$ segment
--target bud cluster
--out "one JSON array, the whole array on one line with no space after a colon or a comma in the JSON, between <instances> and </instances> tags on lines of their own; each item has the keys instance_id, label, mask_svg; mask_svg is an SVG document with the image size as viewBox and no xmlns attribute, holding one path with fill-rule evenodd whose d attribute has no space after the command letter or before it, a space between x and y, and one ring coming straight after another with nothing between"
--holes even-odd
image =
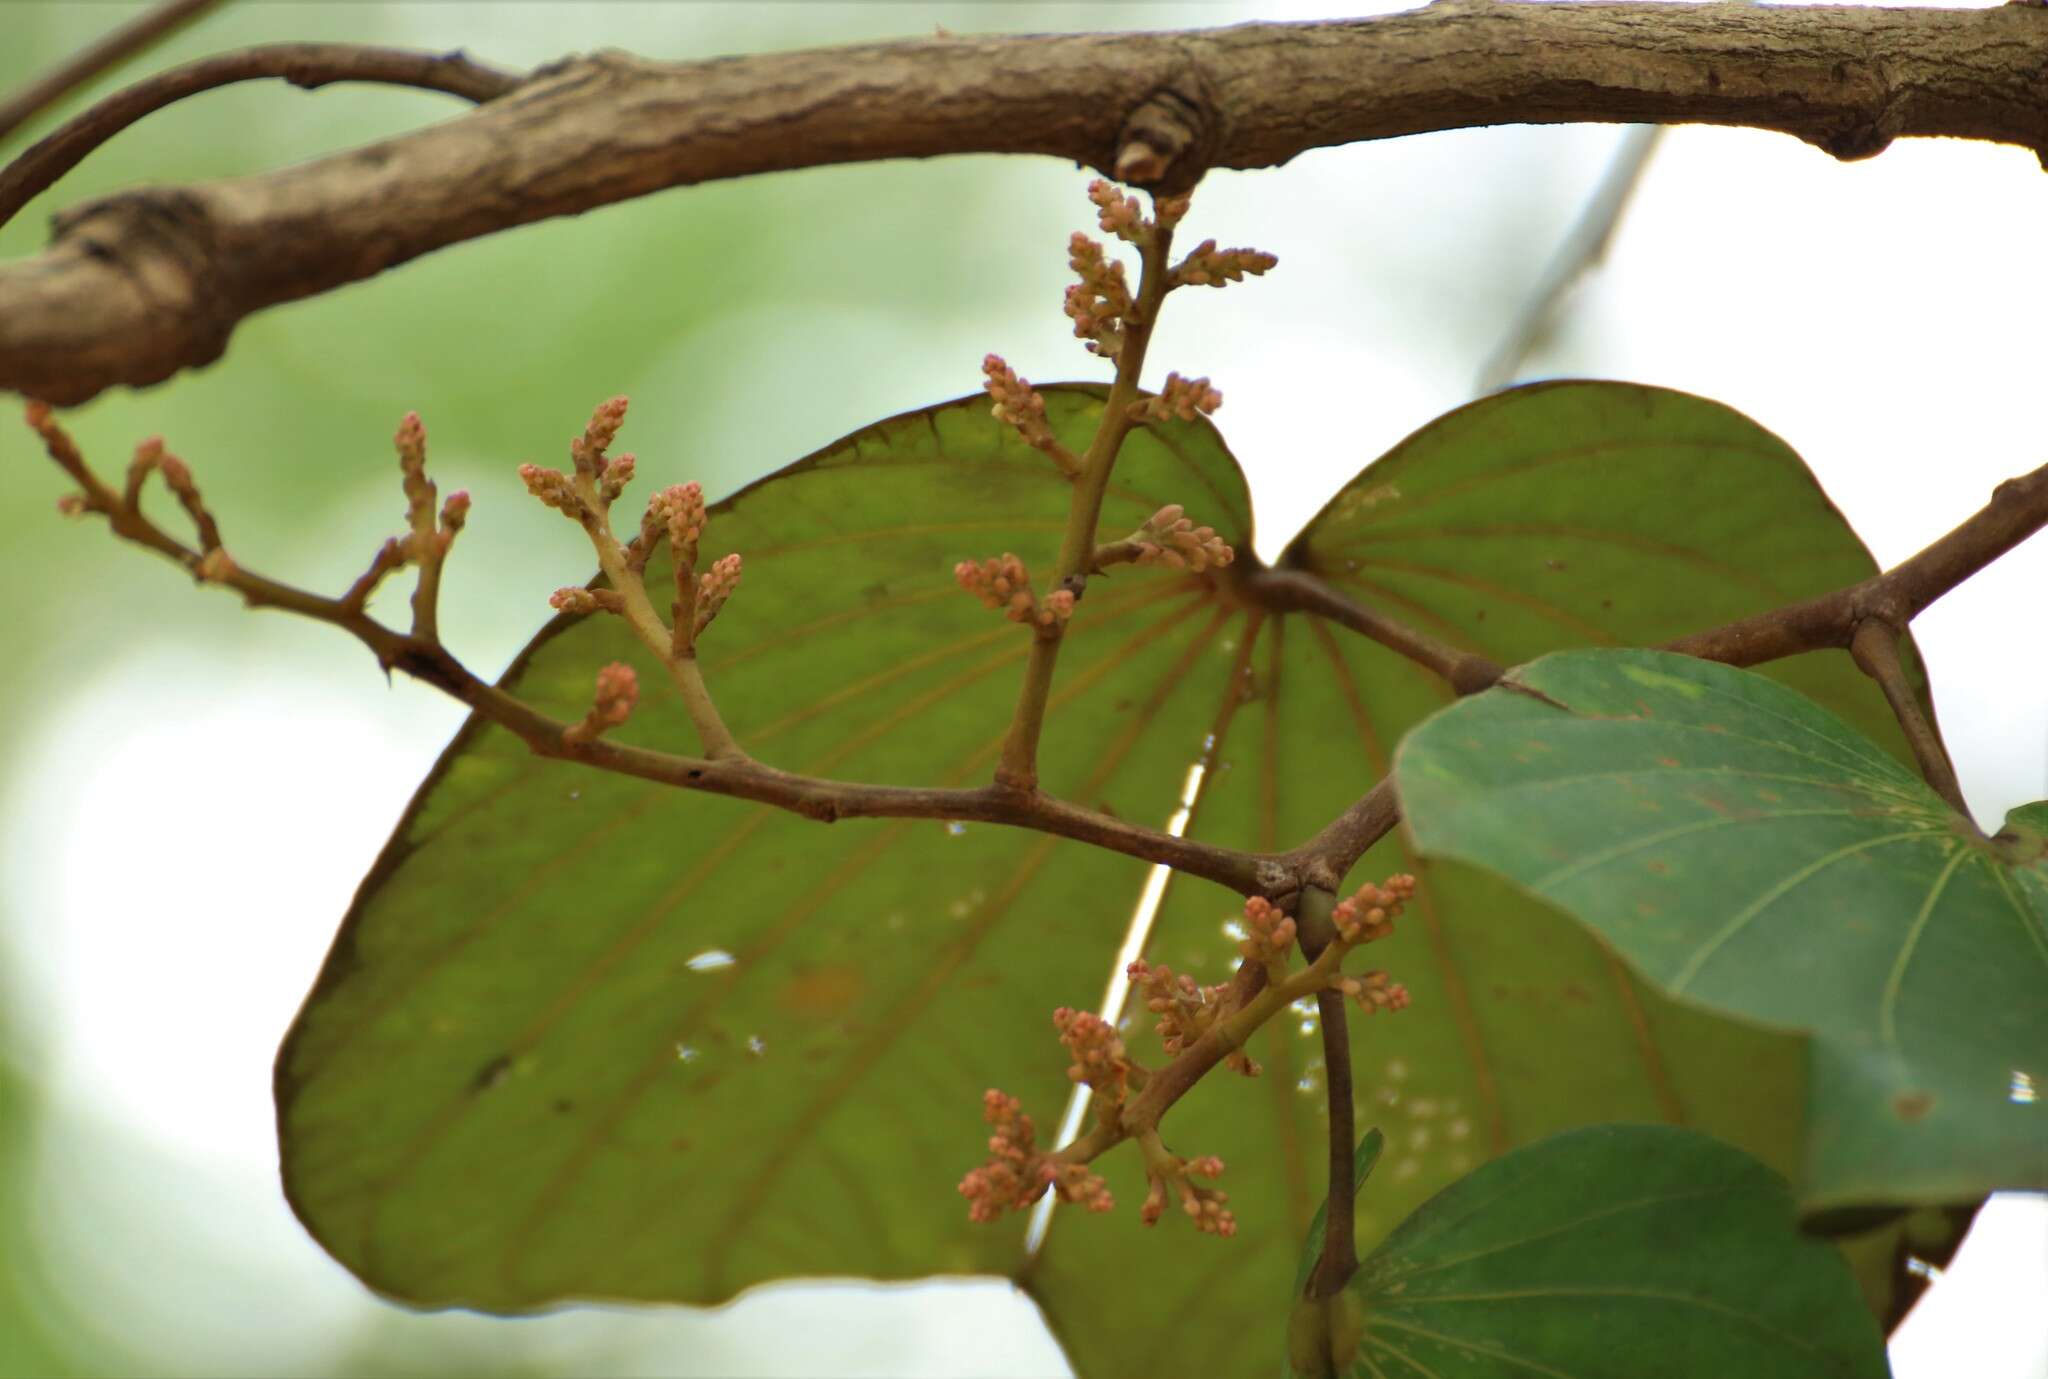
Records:
<instances>
[{"instance_id":1,"label":"bud cluster","mask_svg":"<svg viewBox=\"0 0 2048 1379\"><path fill-rule=\"evenodd\" d=\"M592 707L581 721L564 731L564 741L573 744L593 740L608 730L624 723L636 705L639 691L636 673L626 664L614 662L597 671Z\"/></svg>"},{"instance_id":2,"label":"bud cluster","mask_svg":"<svg viewBox=\"0 0 2048 1379\"><path fill-rule=\"evenodd\" d=\"M1134 304L1122 262L1108 259L1102 245L1078 231L1069 238L1070 264L1080 280L1066 290L1064 310L1074 322L1074 337L1088 341L1090 353L1113 358L1122 348L1125 326Z\"/></svg>"},{"instance_id":3,"label":"bud cluster","mask_svg":"<svg viewBox=\"0 0 2048 1379\"><path fill-rule=\"evenodd\" d=\"M1185 516L1180 504L1168 504L1155 513L1131 539L1137 546L1136 563L1188 569L1198 573L1210 568L1230 565L1234 559L1234 550L1209 526L1197 526Z\"/></svg>"},{"instance_id":4,"label":"bud cluster","mask_svg":"<svg viewBox=\"0 0 2048 1379\"><path fill-rule=\"evenodd\" d=\"M1166 1054L1175 1057L1229 1012L1229 984L1203 987L1185 973L1177 974L1167 965L1154 966L1139 958L1128 965L1127 976L1156 1020L1155 1027ZM1244 1076L1257 1076L1262 1069L1240 1048L1226 1055L1226 1064Z\"/></svg>"},{"instance_id":5,"label":"bud cluster","mask_svg":"<svg viewBox=\"0 0 2048 1379\"><path fill-rule=\"evenodd\" d=\"M699 577L695 602L693 634L701 634L711 623L739 585L742 572L742 557L736 553L730 553L714 562L710 571Z\"/></svg>"},{"instance_id":6,"label":"bud cluster","mask_svg":"<svg viewBox=\"0 0 2048 1379\"><path fill-rule=\"evenodd\" d=\"M1218 1189L1202 1187L1189 1180L1194 1175L1214 1180L1225 1170L1222 1160L1212 1155L1188 1160L1169 1154L1148 1155L1149 1191L1140 1212L1140 1219L1144 1225L1155 1225L1165 1210L1169 1192L1177 1196L1184 1213L1190 1217L1199 1231L1223 1237L1235 1236L1237 1227L1234 1215L1227 1208L1228 1194Z\"/></svg>"},{"instance_id":7,"label":"bud cluster","mask_svg":"<svg viewBox=\"0 0 2048 1379\"><path fill-rule=\"evenodd\" d=\"M1002 612L1009 620L1045 630L1061 627L1071 617L1075 604L1074 595L1065 589L1056 591L1041 602L1033 591L1028 571L1014 554L1006 553L1001 557L981 562L963 561L956 565L954 575L959 586L979 599L985 606Z\"/></svg>"},{"instance_id":8,"label":"bud cluster","mask_svg":"<svg viewBox=\"0 0 2048 1379\"><path fill-rule=\"evenodd\" d=\"M1332 919L1343 939L1354 945L1376 941L1392 934L1394 921L1413 897L1417 883L1413 875L1401 873L1388 877L1383 887L1367 883L1350 897L1339 902L1333 910Z\"/></svg>"},{"instance_id":9,"label":"bud cluster","mask_svg":"<svg viewBox=\"0 0 2048 1379\"><path fill-rule=\"evenodd\" d=\"M1331 988L1359 1005L1368 1016L1383 1011L1395 1012L1408 1008L1411 997L1405 985L1394 982L1386 971L1375 969L1356 977L1346 974L1331 980Z\"/></svg>"},{"instance_id":10,"label":"bud cluster","mask_svg":"<svg viewBox=\"0 0 2048 1379\"><path fill-rule=\"evenodd\" d=\"M1160 394L1131 404L1129 414L1135 422L1162 421L1172 418L1192 422L1199 416L1212 414L1223 402L1222 393L1211 386L1208 378L1187 379L1170 372Z\"/></svg>"},{"instance_id":11,"label":"bud cluster","mask_svg":"<svg viewBox=\"0 0 2048 1379\"><path fill-rule=\"evenodd\" d=\"M556 591L549 599L550 606L560 611L575 614L586 615L602 611L617 614L624 612L624 598L615 590L602 588L566 587Z\"/></svg>"},{"instance_id":12,"label":"bud cluster","mask_svg":"<svg viewBox=\"0 0 2048 1379\"><path fill-rule=\"evenodd\" d=\"M1172 270L1171 283L1175 287L1188 285L1222 287L1228 283L1241 281L1247 275L1262 275L1277 265L1277 256L1248 248L1217 249L1216 240L1203 241Z\"/></svg>"},{"instance_id":13,"label":"bud cluster","mask_svg":"<svg viewBox=\"0 0 2048 1379\"><path fill-rule=\"evenodd\" d=\"M1297 931L1295 920L1263 897L1254 895L1246 900L1243 910L1246 937L1238 943L1239 952L1246 960L1259 963L1271 969L1277 964L1284 964L1293 947Z\"/></svg>"},{"instance_id":14,"label":"bud cluster","mask_svg":"<svg viewBox=\"0 0 2048 1379\"><path fill-rule=\"evenodd\" d=\"M1124 1045L1113 1026L1100 1016L1090 1012L1061 1007L1054 1011L1053 1020L1061 1041L1074 1059L1066 1072L1070 1080L1087 1085L1109 1105L1121 1105L1129 1089L1133 1068Z\"/></svg>"},{"instance_id":15,"label":"bud cluster","mask_svg":"<svg viewBox=\"0 0 2048 1379\"><path fill-rule=\"evenodd\" d=\"M993 402L992 415L1016 429L1024 441L1032 447L1051 453L1060 447L1047 421L1044 398L1030 387L1029 383L1014 372L1000 356L991 353L984 357L985 388Z\"/></svg>"},{"instance_id":16,"label":"bud cluster","mask_svg":"<svg viewBox=\"0 0 2048 1379\"><path fill-rule=\"evenodd\" d=\"M984 1094L984 1118L995 1131L988 1141L989 1159L965 1175L957 1189L970 1203L970 1220L982 1223L995 1221L1006 1211L1026 1209L1051 1186L1063 1200L1083 1205L1090 1211L1105 1212L1113 1208L1113 1199L1104 1181L1081 1164L1062 1162L1036 1148L1034 1124L1016 1099L992 1088Z\"/></svg>"},{"instance_id":17,"label":"bud cluster","mask_svg":"<svg viewBox=\"0 0 2048 1379\"><path fill-rule=\"evenodd\" d=\"M1087 194L1098 209L1098 222L1102 231L1129 243L1138 244L1143 242L1150 227L1136 198L1121 194L1115 185L1104 179L1095 179L1088 185Z\"/></svg>"}]
</instances>

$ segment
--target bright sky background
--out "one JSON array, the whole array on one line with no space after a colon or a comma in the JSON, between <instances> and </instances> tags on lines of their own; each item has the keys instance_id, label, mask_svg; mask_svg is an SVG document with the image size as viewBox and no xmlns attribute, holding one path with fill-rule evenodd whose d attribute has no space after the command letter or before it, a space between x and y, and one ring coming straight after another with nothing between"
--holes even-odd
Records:
<instances>
[{"instance_id":1,"label":"bright sky background","mask_svg":"<svg viewBox=\"0 0 2048 1379\"><path fill-rule=\"evenodd\" d=\"M218 648L111 654L0 777L0 903L19 925L36 1040L58 1096L38 1155L41 1226L81 1293L164 1372L288 1373L352 1337L392 1326L491 1355L587 1356L599 1344L611 1373L1049 1375L1066 1371L1028 1303L1006 1287L762 1289L720 1315L585 1313L511 1324L411 1317L374 1304L290 1219L276 1188L269 1060L351 892L459 715L423 688L383 681L353 649L309 666L302 637L280 632ZM2048 276L2028 263L2048 217L2048 181L2031 153L1962 143L1905 141L1874 161L1846 166L1782 136L1687 127L1666 137L1607 263L1574 301L1566 329L1524 376L1609 376L1675 386L1733 404L1794 444L1883 565L1905 557L1980 506L1997 481L2043 461L2041 323L2048 318ZM1265 281L1172 305L1154 370L1212 375L1229 400L1217 420L1252 476L1267 555L1344 480L1401 436L1463 400L1502 323L1501 306L1535 278L1618 137L1611 128L1485 130L1314 153L1277 172L1211 176L1188 232L1275 251L1282 266ZM867 301L764 312L741 339L698 340L669 364L693 391L707 434L788 459L892 411L971 390L989 348L1032 378L1095 376L1050 304L1037 320L961 315L913 327L888 314L885 284ZM1960 775L1981 823L2048 793L2048 541L2036 539L1927 613L1915 627ZM2048 1369L2048 1200L2012 1197L1987 1210L1974 1241L1894 1344L1900 1379L2043 1379ZM651 49L650 28L700 22L855 25L841 10L419 4L382 11L388 38L518 63L606 43ZM1048 285L1062 277L1062 228L1084 225L1083 174L1034 168L1013 205L991 199L981 242L1040 257ZM743 391L750 351L774 350L783 369L820 380L821 405L797 418L768 415ZM862 12L862 35L992 27L997 11L903 5ZM1159 7L1148 27L1358 11L1354 5ZM519 641L519 619L493 606L465 646L480 671L500 665ZM466 543L493 542L493 511L524 500L508 471L478 502ZM365 550L354 527L305 559L321 568ZM387 475L365 473L365 504L388 509ZM1089 23L1078 6L1039 15L1039 28ZM535 572L541 589L583 577L581 567ZM99 630L119 644L123 609L106 607ZM79 570L106 555L80 537ZM560 399L571 424L592 399ZM890 360L879 379L849 361Z\"/></svg>"}]
</instances>

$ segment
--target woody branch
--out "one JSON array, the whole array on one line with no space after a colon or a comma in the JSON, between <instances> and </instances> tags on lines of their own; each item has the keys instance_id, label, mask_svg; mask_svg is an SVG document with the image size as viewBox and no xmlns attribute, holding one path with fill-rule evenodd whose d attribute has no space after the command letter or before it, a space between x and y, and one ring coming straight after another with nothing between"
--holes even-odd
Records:
<instances>
[{"instance_id":1,"label":"woody branch","mask_svg":"<svg viewBox=\"0 0 2048 1379\"><path fill-rule=\"evenodd\" d=\"M1441 0L1425 9L1371 19L1146 34L956 37L666 65L610 51L547 65L470 114L361 149L256 177L128 192L60 215L49 251L0 269L0 388L67 405L119 384L143 386L218 357L237 323L259 309L323 293L456 242L686 184L808 166L971 152L1035 153L1076 161L1136 184L1183 192L1209 169L1273 167L1309 149L1429 131L1508 123L1610 122L1711 123L1785 131L1846 159L1874 155L1899 135L1955 136L2048 150L2048 107L2039 99L2038 74L2048 54L2048 13L2026 4L1971 11L1629 3L1511 3Z\"/></svg>"}]
</instances>

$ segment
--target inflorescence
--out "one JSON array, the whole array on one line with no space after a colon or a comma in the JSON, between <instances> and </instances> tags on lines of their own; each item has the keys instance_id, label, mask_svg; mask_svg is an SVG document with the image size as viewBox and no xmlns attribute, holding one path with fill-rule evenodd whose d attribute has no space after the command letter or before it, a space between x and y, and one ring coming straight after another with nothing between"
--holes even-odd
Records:
<instances>
[{"instance_id":1,"label":"inflorescence","mask_svg":"<svg viewBox=\"0 0 2048 1379\"><path fill-rule=\"evenodd\" d=\"M985 1222L1034 1203L1050 1185L1064 1200L1085 1202L1094 1211L1110 1209L1109 1195L1099 1179L1075 1171L1122 1139L1137 1139L1150 1186L1139 1219L1150 1226L1175 1202L1200 1231L1228 1237L1237 1230L1226 1192L1193 1180L1218 1178L1225 1166L1214 1156L1183 1158L1167 1149L1156 1126L1164 1105L1147 1107L1144 1091L1163 1075L1132 1058L1118 1029L1102 1016L1061 1006L1053 1015L1053 1025L1070 1058L1067 1076L1091 1090L1098 1126L1071 1145L1049 1152L1037 1148L1031 1123L1015 1099L993 1089L985 1094L984 1114L998 1132L990 1141L990 1158L960 1181L973 1220ZM1388 937L1416 889L1415 877L1398 873L1337 903L1332 915L1337 933L1312 963L1290 972L1291 957L1298 941L1297 921L1284 907L1258 895L1244 903L1238 956L1256 979L1204 987L1189 976L1140 959L1129 964L1128 975L1169 1058L1204 1068L1223 1061L1248 1077L1261 1071L1243 1051L1248 1037L1289 1003L1328 989L1350 996L1370 1013L1407 1007L1407 990L1378 969L1353 978L1340 969L1350 950Z\"/></svg>"}]
</instances>

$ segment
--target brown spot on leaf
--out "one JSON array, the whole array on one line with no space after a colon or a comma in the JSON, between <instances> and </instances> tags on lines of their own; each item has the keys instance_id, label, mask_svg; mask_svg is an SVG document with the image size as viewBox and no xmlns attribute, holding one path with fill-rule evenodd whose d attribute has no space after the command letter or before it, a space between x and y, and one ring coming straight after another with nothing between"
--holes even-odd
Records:
<instances>
[{"instance_id":1,"label":"brown spot on leaf","mask_svg":"<svg viewBox=\"0 0 2048 1379\"><path fill-rule=\"evenodd\" d=\"M1932 1109L1935 1103L1934 1095L1925 1091L1909 1091L1896 1094L1892 1100L1893 1113L1902 1121L1912 1123L1922 1120Z\"/></svg>"},{"instance_id":2,"label":"brown spot on leaf","mask_svg":"<svg viewBox=\"0 0 2048 1379\"><path fill-rule=\"evenodd\" d=\"M1670 869L1668 864L1660 860L1651 860L1646 864L1649 871L1659 875L1668 874Z\"/></svg>"},{"instance_id":3,"label":"brown spot on leaf","mask_svg":"<svg viewBox=\"0 0 2048 1379\"><path fill-rule=\"evenodd\" d=\"M1668 756L1657 758L1658 764L1668 768L1677 768L1682 764L1676 759Z\"/></svg>"},{"instance_id":4,"label":"brown spot on leaf","mask_svg":"<svg viewBox=\"0 0 2048 1379\"><path fill-rule=\"evenodd\" d=\"M834 1017L844 1012L859 997L864 985L862 973L857 965L845 963L809 967L797 973L778 993L779 1004L793 1014L822 1019Z\"/></svg>"}]
</instances>

